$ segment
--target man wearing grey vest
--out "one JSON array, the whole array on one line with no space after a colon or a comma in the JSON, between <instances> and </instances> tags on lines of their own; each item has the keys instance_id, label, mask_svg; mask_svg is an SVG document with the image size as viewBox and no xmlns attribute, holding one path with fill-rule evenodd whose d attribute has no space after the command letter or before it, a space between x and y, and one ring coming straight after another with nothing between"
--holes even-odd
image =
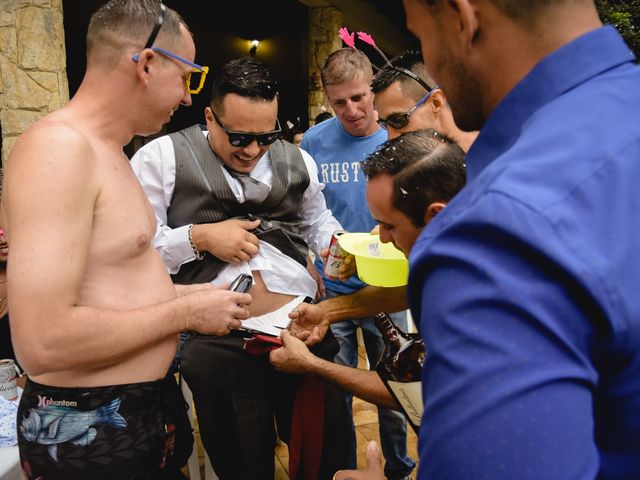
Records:
<instances>
[{"instance_id":1,"label":"man wearing grey vest","mask_svg":"<svg viewBox=\"0 0 640 480\"><path fill-rule=\"evenodd\" d=\"M197 125L158 139L141 148L132 159L132 166L151 202L158 222L155 244L177 284L208 282L218 285L229 283L241 272L254 277L250 314L254 317L278 310L290 311L298 298L315 296L317 285L305 267L309 247L316 252L328 247L332 233L342 228L326 205L314 160L305 152L280 138L281 129L277 116L278 103L277 84L266 65L253 58L245 57L228 62L214 78L211 104L205 110L206 130ZM191 333L182 350L182 371L193 393L203 444L218 475L223 479L273 479L275 435L273 418L275 413L280 437L287 441L291 430L291 413L296 377L275 372L266 355L252 356L243 349L246 333L235 331L224 337L213 337ZM330 478L346 461L346 435L332 429L346 413L335 387L324 386L325 410L322 450L318 478ZM335 339L329 338L318 348L323 357L331 359L338 349Z\"/></svg>"}]
</instances>

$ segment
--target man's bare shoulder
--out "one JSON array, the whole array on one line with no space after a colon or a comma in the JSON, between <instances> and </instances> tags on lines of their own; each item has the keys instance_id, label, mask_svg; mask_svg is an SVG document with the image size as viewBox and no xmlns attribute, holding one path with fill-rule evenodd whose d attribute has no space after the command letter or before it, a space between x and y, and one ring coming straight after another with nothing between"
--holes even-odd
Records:
<instances>
[{"instance_id":1,"label":"man's bare shoulder","mask_svg":"<svg viewBox=\"0 0 640 480\"><path fill-rule=\"evenodd\" d=\"M95 155L90 139L85 132L71 121L62 111L58 111L44 117L23 133L15 144L11 154L11 159L15 159L20 162L33 162L43 166L61 160L72 164L83 159L90 158Z\"/></svg>"},{"instance_id":2,"label":"man's bare shoulder","mask_svg":"<svg viewBox=\"0 0 640 480\"><path fill-rule=\"evenodd\" d=\"M91 204L99 194L100 184L96 168L97 156L96 150L89 137L63 115L54 112L40 120L19 137L12 149L5 171L4 188L7 202L12 206L10 210L26 208L30 205L40 205L44 202L50 203L50 199L56 199L67 205L80 202Z\"/></svg>"}]
</instances>

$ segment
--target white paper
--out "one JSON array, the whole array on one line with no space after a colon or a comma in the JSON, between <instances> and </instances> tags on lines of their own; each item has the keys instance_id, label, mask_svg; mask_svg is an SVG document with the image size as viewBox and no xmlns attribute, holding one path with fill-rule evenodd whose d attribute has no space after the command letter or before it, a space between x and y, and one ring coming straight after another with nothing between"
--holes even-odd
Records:
<instances>
[{"instance_id":1,"label":"white paper","mask_svg":"<svg viewBox=\"0 0 640 480\"><path fill-rule=\"evenodd\" d=\"M288 303L276 310L260 316L250 318L242 322L242 329L247 329L279 337L282 330L287 328L290 324L291 320L287 315L303 302L306 296L302 295L295 298Z\"/></svg>"}]
</instances>

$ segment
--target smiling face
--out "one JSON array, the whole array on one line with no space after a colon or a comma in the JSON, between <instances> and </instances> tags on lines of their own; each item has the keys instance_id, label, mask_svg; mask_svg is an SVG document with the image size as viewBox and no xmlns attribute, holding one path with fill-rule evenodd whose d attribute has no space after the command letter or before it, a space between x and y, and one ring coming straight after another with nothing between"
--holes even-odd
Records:
<instances>
[{"instance_id":1,"label":"smiling face","mask_svg":"<svg viewBox=\"0 0 640 480\"><path fill-rule=\"evenodd\" d=\"M244 97L230 92L222 99L220 111L215 112L227 130L251 133L263 133L273 131L276 127L276 120L278 108L277 96L272 100L256 99ZM262 156L269 150L270 146L261 146L255 141L244 147L237 147L230 144L228 135L215 120L211 107L206 107L205 116L208 129L210 133L209 141L216 155L231 169L240 173L248 173L252 171Z\"/></svg>"},{"instance_id":2,"label":"smiling face","mask_svg":"<svg viewBox=\"0 0 640 480\"><path fill-rule=\"evenodd\" d=\"M366 197L368 206L373 217L379 224L379 231L380 241L384 243L391 243L408 257L411 249L417 238L422 231L422 227L416 227L405 214L396 209L392 206L393 178L390 174L381 174L368 179L366 189Z\"/></svg>"},{"instance_id":3,"label":"smiling face","mask_svg":"<svg viewBox=\"0 0 640 480\"><path fill-rule=\"evenodd\" d=\"M359 137L371 135L379 128L376 122L376 115L373 104L373 95L370 88L370 82L359 77L357 79L329 85L325 86L325 91L330 104L344 128L350 135Z\"/></svg>"},{"instance_id":4,"label":"smiling face","mask_svg":"<svg viewBox=\"0 0 640 480\"><path fill-rule=\"evenodd\" d=\"M143 108L148 115L139 117L145 123L136 130L138 134L147 135L160 131L163 125L168 123L175 112L181 105L190 106L192 101L186 85L186 81L193 67L156 51L146 50L141 55L141 62L148 85ZM180 27L181 37L180 41L161 46L172 53L181 57L193 63L195 56L195 45L188 30L181 23Z\"/></svg>"},{"instance_id":5,"label":"smiling face","mask_svg":"<svg viewBox=\"0 0 640 480\"><path fill-rule=\"evenodd\" d=\"M165 56L163 59L165 63L166 89L163 93L169 106L169 119L181 105L190 106L192 102L190 93L187 88L187 80L191 72L192 67L176 60ZM180 26L182 40L176 48L175 54L189 61L193 62L195 58L196 49L190 33L187 30L184 25Z\"/></svg>"},{"instance_id":6,"label":"smiling face","mask_svg":"<svg viewBox=\"0 0 640 480\"><path fill-rule=\"evenodd\" d=\"M483 97L483 91L477 79L471 72L464 62L456 53L456 46L460 47L462 39L456 37L456 27L450 22L455 22L456 18L447 2L441 2L436 6L430 8L425 0L403 0L404 7L407 17L407 27L420 41L424 62L433 78L445 93L456 124L462 131L472 131L481 129L485 119L482 111Z\"/></svg>"}]
</instances>

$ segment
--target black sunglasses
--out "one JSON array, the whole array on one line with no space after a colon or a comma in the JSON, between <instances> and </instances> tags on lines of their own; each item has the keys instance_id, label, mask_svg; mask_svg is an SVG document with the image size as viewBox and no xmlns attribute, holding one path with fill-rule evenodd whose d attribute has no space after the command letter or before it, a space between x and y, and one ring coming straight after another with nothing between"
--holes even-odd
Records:
<instances>
[{"instance_id":1,"label":"black sunglasses","mask_svg":"<svg viewBox=\"0 0 640 480\"><path fill-rule=\"evenodd\" d=\"M390 126L391 127L398 130L407 126L410 120L411 115L422 105L427 101L434 91L440 88L436 85L413 106L407 111L403 113L395 113L390 115L385 119L378 119L377 121L379 125L386 129Z\"/></svg>"},{"instance_id":2,"label":"black sunglasses","mask_svg":"<svg viewBox=\"0 0 640 480\"><path fill-rule=\"evenodd\" d=\"M282 130L278 118L276 118L276 124L277 128L273 131L261 133L253 133L228 130L223 124L215 112L212 111L215 121L222 129L227 134L229 143L233 146L240 147L245 147L256 141L261 146L267 146L272 144L280 138Z\"/></svg>"}]
</instances>

